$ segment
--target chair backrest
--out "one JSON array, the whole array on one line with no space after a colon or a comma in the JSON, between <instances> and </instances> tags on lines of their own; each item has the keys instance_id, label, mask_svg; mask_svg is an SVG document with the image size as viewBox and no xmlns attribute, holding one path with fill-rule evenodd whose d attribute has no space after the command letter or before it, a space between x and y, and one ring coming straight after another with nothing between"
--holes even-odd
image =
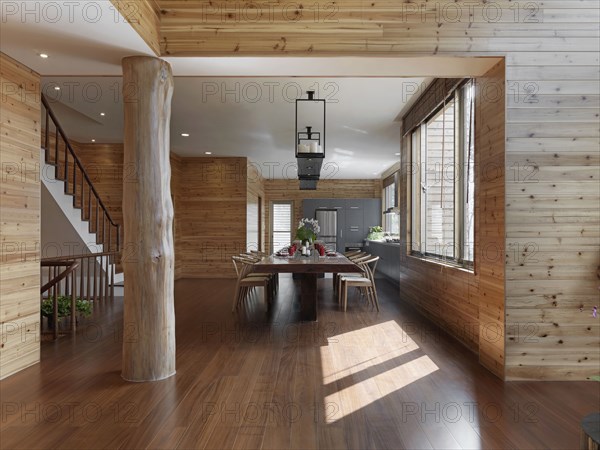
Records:
<instances>
[{"instance_id":1,"label":"chair backrest","mask_svg":"<svg viewBox=\"0 0 600 450\"><path fill-rule=\"evenodd\" d=\"M357 264L358 264L373 257L371 256L373 255L365 253L355 258L351 259L351 261Z\"/></svg>"},{"instance_id":2,"label":"chair backrest","mask_svg":"<svg viewBox=\"0 0 600 450\"><path fill-rule=\"evenodd\" d=\"M238 279L243 279L252 269L252 265L259 261L255 258L244 254L237 256L232 256L232 260Z\"/></svg>"},{"instance_id":3,"label":"chair backrest","mask_svg":"<svg viewBox=\"0 0 600 450\"><path fill-rule=\"evenodd\" d=\"M376 282L374 280L375 272L379 258L379 256L375 256L368 259L366 259L358 263L359 266L364 270L367 275L367 276L371 281L372 283Z\"/></svg>"},{"instance_id":4,"label":"chair backrest","mask_svg":"<svg viewBox=\"0 0 600 450\"><path fill-rule=\"evenodd\" d=\"M354 254L346 257L352 261L355 261L360 258L368 254L365 252L360 251L360 252Z\"/></svg>"},{"instance_id":5,"label":"chair backrest","mask_svg":"<svg viewBox=\"0 0 600 450\"><path fill-rule=\"evenodd\" d=\"M348 258L350 258L360 253L362 253L362 251L358 250L350 250L352 251L347 251L342 254Z\"/></svg>"}]
</instances>

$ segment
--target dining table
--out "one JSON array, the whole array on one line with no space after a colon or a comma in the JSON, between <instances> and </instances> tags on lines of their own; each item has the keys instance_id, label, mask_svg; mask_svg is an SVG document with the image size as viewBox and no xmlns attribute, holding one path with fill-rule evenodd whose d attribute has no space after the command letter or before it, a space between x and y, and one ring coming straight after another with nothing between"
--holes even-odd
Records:
<instances>
[{"instance_id":1,"label":"dining table","mask_svg":"<svg viewBox=\"0 0 600 450\"><path fill-rule=\"evenodd\" d=\"M287 273L298 274L300 279L300 320L305 321L317 321L317 307L318 295L317 282L319 274L330 273L361 273L362 269L343 255L338 253L330 255L322 256L315 254L308 256L309 257L297 254L293 256L280 256L276 254L266 256L254 265L254 271L264 273Z\"/></svg>"}]
</instances>

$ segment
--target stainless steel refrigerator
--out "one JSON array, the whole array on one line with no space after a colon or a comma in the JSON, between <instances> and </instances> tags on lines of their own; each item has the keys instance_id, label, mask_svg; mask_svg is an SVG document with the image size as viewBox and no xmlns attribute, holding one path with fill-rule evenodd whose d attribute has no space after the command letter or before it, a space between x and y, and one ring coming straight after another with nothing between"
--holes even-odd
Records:
<instances>
[{"instance_id":1,"label":"stainless steel refrigerator","mask_svg":"<svg viewBox=\"0 0 600 450\"><path fill-rule=\"evenodd\" d=\"M337 245L337 209L317 209L315 212L315 217L319 224L320 232L318 235L318 239L323 242L328 250L336 251Z\"/></svg>"}]
</instances>

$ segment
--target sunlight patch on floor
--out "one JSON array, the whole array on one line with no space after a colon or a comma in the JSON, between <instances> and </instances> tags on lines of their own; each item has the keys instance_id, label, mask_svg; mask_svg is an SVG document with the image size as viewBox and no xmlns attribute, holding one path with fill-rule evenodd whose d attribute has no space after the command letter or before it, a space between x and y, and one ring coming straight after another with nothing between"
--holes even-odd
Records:
<instances>
[{"instance_id":1,"label":"sunlight patch on floor","mask_svg":"<svg viewBox=\"0 0 600 450\"><path fill-rule=\"evenodd\" d=\"M329 393L324 400L325 415L327 423L333 423L438 370L438 366L423 352L406 331L401 328L394 320L337 335L328 339L328 345L320 348L322 368L323 383Z\"/></svg>"}]
</instances>

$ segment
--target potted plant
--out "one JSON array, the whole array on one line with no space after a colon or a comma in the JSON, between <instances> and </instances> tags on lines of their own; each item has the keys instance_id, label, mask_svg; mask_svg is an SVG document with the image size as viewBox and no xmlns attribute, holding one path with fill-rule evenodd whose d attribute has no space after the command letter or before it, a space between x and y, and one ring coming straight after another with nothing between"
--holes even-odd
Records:
<instances>
[{"instance_id":1,"label":"potted plant","mask_svg":"<svg viewBox=\"0 0 600 450\"><path fill-rule=\"evenodd\" d=\"M53 298L51 297L43 300L41 306L41 315L47 318L49 328L54 328L54 311ZM58 320L71 314L71 296L57 296L58 316ZM77 298L76 301L76 312L86 317L92 314L92 305L90 301Z\"/></svg>"},{"instance_id":2,"label":"potted plant","mask_svg":"<svg viewBox=\"0 0 600 450\"><path fill-rule=\"evenodd\" d=\"M367 239L372 240L379 240L383 239L384 234L381 226L373 226L369 228L369 233L367 237Z\"/></svg>"}]
</instances>

